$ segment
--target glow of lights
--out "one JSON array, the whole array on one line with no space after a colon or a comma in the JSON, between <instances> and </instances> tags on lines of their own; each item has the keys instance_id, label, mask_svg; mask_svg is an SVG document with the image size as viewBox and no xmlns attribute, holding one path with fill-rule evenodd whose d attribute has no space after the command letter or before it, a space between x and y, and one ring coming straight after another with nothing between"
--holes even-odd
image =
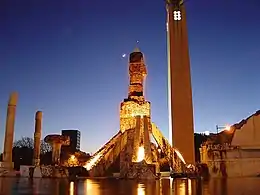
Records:
<instances>
[{"instance_id":1,"label":"glow of lights","mask_svg":"<svg viewBox=\"0 0 260 195\"><path fill-rule=\"evenodd\" d=\"M93 180L87 179L84 182L84 194L87 195L98 195L102 194L100 192L100 186L99 184L94 182Z\"/></svg>"},{"instance_id":2,"label":"glow of lights","mask_svg":"<svg viewBox=\"0 0 260 195\"><path fill-rule=\"evenodd\" d=\"M192 193L192 186L191 179L188 179L188 194L191 195Z\"/></svg>"},{"instance_id":3,"label":"glow of lights","mask_svg":"<svg viewBox=\"0 0 260 195\"><path fill-rule=\"evenodd\" d=\"M226 131L230 131L231 128L228 124L225 128Z\"/></svg>"},{"instance_id":4,"label":"glow of lights","mask_svg":"<svg viewBox=\"0 0 260 195\"><path fill-rule=\"evenodd\" d=\"M181 182L179 186L179 193L178 194L182 195L186 195L186 189L185 180L181 180Z\"/></svg>"},{"instance_id":5,"label":"glow of lights","mask_svg":"<svg viewBox=\"0 0 260 195\"><path fill-rule=\"evenodd\" d=\"M145 190L143 184L138 184L137 191L137 195L145 195Z\"/></svg>"},{"instance_id":6,"label":"glow of lights","mask_svg":"<svg viewBox=\"0 0 260 195\"><path fill-rule=\"evenodd\" d=\"M123 102L120 109L120 129L123 133L126 130L134 128L136 123L136 119L135 116L145 116L149 117L150 115L150 104L147 102L140 105L138 103L132 102Z\"/></svg>"},{"instance_id":7,"label":"glow of lights","mask_svg":"<svg viewBox=\"0 0 260 195\"><path fill-rule=\"evenodd\" d=\"M70 182L70 186L69 191L70 191L70 195L74 195L74 182Z\"/></svg>"},{"instance_id":8,"label":"glow of lights","mask_svg":"<svg viewBox=\"0 0 260 195\"><path fill-rule=\"evenodd\" d=\"M71 157L70 157L72 161L75 161L76 159L75 155L71 155Z\"/></svg>"},{"instance_id":9,"label":"glow of lights","mask_svg":"<svg viewBox=\"0 0 260 195\"><path fill-rule=\"evenodd\" d=\"M176 21L180 21L181 19L181 11L174 11L174 20Z\"/></svg>"},{"instance_id":10,"label":"glow of lights","mask_svg":"<svg viewBox=\"0 0 260 195\"><path fill-rule=\"evenodd\" d=\"M170 189L173 189L174 185L174 179L171 177L169 177L170 183ZM161 181L160 179L160 183L161 185Z\"/></svg>"},{"instance_id":11,"label":"glow of lights","mask_svg":"<svg viewBox=\"0 0 260 195\"><path fill-rule=\"evenodd\" d=\"M68 160L68 165L71 166L77 166L78 164L78 159L74 156L76 155L71 155L69 159Z\"/></svg>"},{"instance_id":12,"label":"glow of lights","mask_svg":"<svg viewBox=\"0 0 260 195\"><path fill-rule=\"evenodd\" d=\"M142 147L141 145L138 150L137 158L137 162L141 162L144 158L145 156L144 153L145 155L144 149L143 145Z\"/></svg>"},{"instance_id":13,"label":"glow of lights","mask_svg":"<svg viewBox=\"0 0 260 195\"><path fill-rule=\"evenodd\" d=\"M101 156L100 154L99 154L95 156L91 159L90 160L84 167L85 168L89 171L96 163L99 159Z\"/></svg>"},{"instance_id":14,"label":"glow of lights","mask_svg":"<svg viewBox=\"0 0 260 195\"><path fill-rule=\"evenodd\" d=\"M175 151L177 155L181 160L185 165L186 163L183 157L180 152L176 149L173 151Z\"/></svg>"},{"instance_id":15,"label":"glow of lights","mask_svg":"<svg viewBox=\"0 0 260 195\"><path fill-rule=\"evenodd\" d=\"M191 164L187 164L189 165L186 165L186 169L187 168L194 171L195 170L195 166Z\"/></svg>"},{"instance_id":16,"label":"glow of lights","mask_svg":"<svg viewBox=\"0 0 260 195\"><path fill-rule=\"evenodd\" d=\"M122 58L125 58L126 56L126 54L122 54Z\"/></svg>"},{"instance_id":17,"label":"glow of lights","mask_svg":"<svg viewBox=\"0 0 260 195\"><path fill-rule=\"evenodd\" d=\"M203 132L206 134L204 135L209 135L211 133L208 131Z\"/></svg>"}]
</instances>

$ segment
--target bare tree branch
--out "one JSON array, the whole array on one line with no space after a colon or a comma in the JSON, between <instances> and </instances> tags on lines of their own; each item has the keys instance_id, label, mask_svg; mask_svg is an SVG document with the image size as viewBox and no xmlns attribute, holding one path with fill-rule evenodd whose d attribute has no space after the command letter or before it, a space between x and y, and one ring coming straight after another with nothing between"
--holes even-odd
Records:
<instances>
[{"instance_id":1,"label":"bare tree branch","mask_svg":"<svg viewBox=\"0 0 260 195\"><path fill-rule=\"evenodd\" d=\"M32 138L27 137L23 137L19 140L17 140L13 143L13 147L22 148L27 148L34 149L34 139ZM47 143L42 140L41 139L41 144L40 151L41 149L41 154L44 154L51 151L52 149L50 145L50 144Z\"/></svg>"}]
</instances>

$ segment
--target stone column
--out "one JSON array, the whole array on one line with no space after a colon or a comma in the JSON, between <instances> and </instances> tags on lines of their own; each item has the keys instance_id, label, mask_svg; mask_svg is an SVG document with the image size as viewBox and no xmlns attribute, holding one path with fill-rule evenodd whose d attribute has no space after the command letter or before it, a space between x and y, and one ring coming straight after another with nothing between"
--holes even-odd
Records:
<instances>
[{"instance_id":1,"label":"stone column","mask_svg":"<svg viewBox=\"0 0 260 195\"><path fill-rule=\"evenodd\" d=\"M140 140L141 134L140 136L141 132L140 133L141 129L141 117L139 116L137 116L135 117L136 121L136 125L134 135L134 139L132 155L132 162L137 162L138 156L138 152L140 145Z\"/></svg>"},{"instance_id":2,"label":"stone column","mask_svg":"<svg viewBox=\"0 0 260 195\"><path fill-rule=\"evenodd\" d=\"M61 146L62 144L59 142L53 142L52 145L52 163L56 165L59 165L60 163Z\"/></svg>"},{"instance_id":3,"label":"stone column","mask_svg":"<svg viewBox=\"0 0 260 195\"><path fill-rule=\"evenodd\" d=\"M34 141L34 154L33 165L35 166L39 166L40 164L40 154L41 140L42 124L42 113L41 111L37 111L35 117L35 124Z\"/></svg>"},{"instance_id":4,"label":"stone column","mask_svg":"<svg viewBox=\"0 0 260 195\"><path fill-rule=\"evenodd\" d=\"M7 109L6 125L5 136L4 145L3 158L4 166L8 167L9 168L13 168L12 157L13 140L14 134L15 118L17 101L18 99L18 94L17 92L13 92L10 96Z\"/></svg>"},{"instance_id":5,"label":"stone column","mask_svg":"<svg viewBox=\"0 0 260 195\"><path fill-rule=\"evenodd\" d=\"M150 125L149 120L147 116L144 116L144 129L143 127L144 135L144 145L145 155L145 159L146 163L151 164L152 164L152 153L151 148L150 133L150 128L149 130Z\"/></svg>"}]
</instances>

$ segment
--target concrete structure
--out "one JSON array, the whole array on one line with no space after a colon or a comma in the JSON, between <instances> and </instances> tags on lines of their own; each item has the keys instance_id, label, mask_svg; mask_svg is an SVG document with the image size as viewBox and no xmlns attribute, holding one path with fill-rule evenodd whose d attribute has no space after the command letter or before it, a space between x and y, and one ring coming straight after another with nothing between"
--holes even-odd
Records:
<instances>
[{"instance_id":1,"label":"concrete structure","mask_svg":"<svg viewBox=\"0 0 260 195\"><path fill-rule=\"evenodd\" d=\"M66 145L62 146L61 150L65 152L71 153L71 154L76 152L79 151L80 151L80 137L81 135L79 130L62 130L61 134L64 136L68 136L70 139L70 145Z\"/></svg>"},{"instance_id":2,"label":"concrete structure","mask_svg":"<svg viewBox=\"0 0 260 195\"><path fill-rule=\"evenodd\" d=\"M41 111L37 111L35 117L35 124L34 141L34 153L33 157L34 155L33 164L35 166L39 166L40 164L40 153L41 141L42 125L42 113Z\"/></svg>"},{"instance_id":3,"label":"concrete structure","mask_svg":"<svg viewBox=\"0 0 260 195\"><path fill-rule=\"evenodd\" d=\"M4 146L3 157L3 161L1 166L11 170L13 169L12 154L13 143L14 133L15 121L16 109L18 97L18 93L14 92L10 95L10 97L7 109L6 126L5 133Z\"/></svg>"},{"instance_id":4,"label":"concrete structure","mask_svg":"<svg viewBox=\"0 0 260 195\"><path fill-rule=\"evenodd\" d=\"M34 167L33 170L33 177L42 177L40 166L40 152L41 142L42 124L42 113L41 111L37 111L35 115L35 124L34 141L34 145L33 162Z\"/></svg>"},{"instance_id":5,"label":"concrete structure","mask_svg":"<svg viewBox=\"0 0 260 195\"><path fill-rule=\"evenodd\" d=\"M151 111L150 102L146 101L144 95L144 83L147 72L143 54L139 49L135 49L130 55L129 60L129 84L128 97L120 104L120 131L111 139L87 161L85 167L89 172L90 176L95 177L113 175L111 169L119 172L119 176L123 178L140 179L155 179L160 171L160 160L159 149L164 155L164 162L167 162L174 172L182 172L184 162L178 152L174 149L171 146L154 123L151 122ZM151 137L153 137L156 143L151 143Z\"/></svg>"},{"instance_id":6,"label":"concrete structure","mask_svg":"<svg viewBox=\"0 0 260 195\"><path fill-rule=\"evenodd\" d=\"M210 173L212 177L227 177L250 176L256 176L260 174L260 111L259 111L238 123L231 126L230 130L221 132L216 136L212 139L203 144L200 149L201 157L201 162L207 164L209 168Z\"/></svg>"},{"instance_id":7,"label":"concrete structure","mask_svg":"<svg viewBox=\"0 0 260 195\"><path fill-rule=\"evenodd\" d=\"M68 136L64 136L56 134L51 134L53 135L47 135L44 139L45 142L50 144L52 147L52 163L55 165L60 165L60 158L61 146L64 145L68 145L70 144L70 140Z\"/></svg>"},{"instance_id":8,"label":"concrete structure","mask_svg":"<svg viewBox=\"0 0 260 195\"><path fill-rule=\"evenodd\" d=\"M172 146L178 149L182 154L187 163L194 164L195 162L194 135L193 113L192 96L190 65L188 42L187 28L186 23L186 14L185 9L183 4L183 0L166 0L167 16L168 56L168 78L169 110L170 122L169 126L170 142L172 142Z\"/></svg>"},{"instance_id":9,"label":"concrete structure","mask_svg":"<svg viewBox=\"0 0 260 195\"><path fill-rule=\"evenodd\" d=\"M23 177L29 178L30 176L30 169L34 169L34 172L33 177L53 178L68 178L69 174L67 169L63 167L58 166L54 166L48 165L46 166L35 167L33 166L20 166L20 176Z\"/></svg>"}]
</instances>

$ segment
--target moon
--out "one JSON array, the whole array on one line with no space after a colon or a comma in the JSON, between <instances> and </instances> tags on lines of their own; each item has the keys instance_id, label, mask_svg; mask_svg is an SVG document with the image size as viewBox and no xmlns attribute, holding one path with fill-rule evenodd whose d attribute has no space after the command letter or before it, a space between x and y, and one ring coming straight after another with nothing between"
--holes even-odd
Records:
<instances>
[{"instance_id":1,"label":"moon","mask_svg":"<svg viewBox=\"0 0 260 195\"><path fill-rule=\"evenodd\" d=\"M122 58L125 58L126 56L125 52L123 55L122 53Z\"/></svg>"}]
</instances>

